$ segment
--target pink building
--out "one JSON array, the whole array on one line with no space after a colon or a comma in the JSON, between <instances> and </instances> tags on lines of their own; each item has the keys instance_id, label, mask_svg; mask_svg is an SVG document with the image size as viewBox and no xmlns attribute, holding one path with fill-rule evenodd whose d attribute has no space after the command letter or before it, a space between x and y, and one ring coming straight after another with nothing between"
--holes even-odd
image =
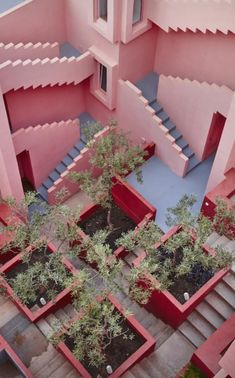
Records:
<instances>
[{"instance_id":1,"label":"pink building","mask_svg":"<svg viewBox=\"0 0 235 378\"><path fill-rule=\"evenodd\" d=\"M66 175L72 169L79 169L86 165L86 151L80 125L89 120L95 119L105 125L110 118L115 118L121 128L131 132L133 140L140 143L144 141L155 143L157 156L178 176L184 176L212 154L216 153L207 187L207 193L223 181L227 173L235 164L235 48L235 3L230 1L219 2L213 1L194 2L157 0L15 0L16 5L0 14L0 192L2 198L12 195L19 199L23 196L22 179L40 192L42 196L50 199L66 181Z\"/></svg>"}]
</instances>

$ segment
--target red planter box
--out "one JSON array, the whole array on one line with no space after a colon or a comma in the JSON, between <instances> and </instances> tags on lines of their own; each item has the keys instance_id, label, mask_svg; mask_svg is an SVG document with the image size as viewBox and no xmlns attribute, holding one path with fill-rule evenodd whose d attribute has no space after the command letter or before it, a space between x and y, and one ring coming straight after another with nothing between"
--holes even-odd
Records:
<instances>
[{"instance_id":1,"label":"red planter box","mask_svg":"<svg viewBox=\"0 0 235 378\"><path fill-rule=\"evenodd\" d=\"M214 332L196 351L193 355L191 360L194 365L201 369L204 374L209 378L212 378L221 368L219 362L224 354L227 350L230 345L235 339L235 313L226 321L221 325L221 327ZM234 359L232 362L231 371L235 372L234 365Z\"/></svg>"},{"instance_id":2,"label":"red planter box","mask_svg":"<svg viewBox=\"0 0 235 378\"><path fill-rule=\"evenodd\" d=\"M162 291L154 290L148 302L145 307L157 317L159 317L165 322L172 326L173 328L177 329L210 291L214 288L230 269L223 269L218 272L205 284L194 294L190 298L188 301L182 304L167 290ZM158 247L169 239L173 235L179 231L179 227L175 226L167 233L163 236L160 243L155 247ZM146 255L144 251L141 256L134 260L133 265L138 267L140 263L145 257ZM204 247L205 253L213 254L213 250L211 250L205 244ZM157 283L156 279L153 275L149 275L149 278Z\"/></svg>"},{"instance_id":3,"label":"red planter box","mask_svg":"<svg viewBox=\"0 0 235 378\"><path fill-rule=\"evenodd\" d=\"M4 338L0 335L0 353L5 351L10 360L12 361L13 365L17 367L19 371L19 374L21 374L26 378L33 378L33 376L29 370L26 367L17 355ZM1 371L1 363L0 365L0 373Z\"/></svg>"},{"instance_id":4,"label":"red planter box","mask_svg":"<svg viewBox=\"0 0 235 378\"><path fill-rule=\"evenodd\" d=\"M5 204L0 204L0 224L2 227L12 225L10 224L21 222L19 218L15 216L13 216L9 207ZM13 237L12 233L8 231L3 230L1 234L0 235L0 250L6 245L6 243L11 241ZM5 253L1 253L1 250L0 253L0 264L4 264L13 258L18 252L13 250Z\"/></svg>"},{"instance_id":5,"label":"red planter box","mask_svg":"<svg viewBox=\"0 0 235 378\"><path fill-rule=\"evenodd\" d=\"M118 178L115 180L117 184L113 186L113 190L112 192L114 201L125 214L126 214L136 223L137 227L142 226L144 222L155 219L156 213L156 209L137 192L132 186ZM82 221L88 219L99 207L98 205L92 204L87 207L84 210L80 215L80 220ZM114 251L115 255L120 258L124 258L128 253L121 246ZM80 235L81 237L85 238L86 234L81 230ZM85 257L85 254L82 256Z\"/></svg>"},{"instance_id":6,"label":"red planter box","mask_svg":"<svg viewBox=\"0 0 235 378\"><path fill-rule=\"evenodd\" d=\"M155 340L136 319L133 315L129 315L127 319L128 324L131 329L137 333L145 340L144 344L114 371L110 376L110 378L117 378L121 376L135 364L144 358L151 353L154 349L156 342ZM57 348L64 356L74 367L80 374L84 378L92 378L90 374L86 369L74 356L70 349L66 346L64 342L60 342L57 347ZM124 315L124 310L120 303L116 299L113 295L109 295L109 299L111 302L120 313Z\"/></svg>"},{"instance_id":7,"label":"red planter box","mask_svg":"<svg viewBox=\"0 0 235 378\"><path fill-rule=\"evenodd\" d=\"M235 216L235 203L230 199L235 193L235 169L233 168L226 173L226 178L211 191L207 193L205 197L204 198L203 203L201 208L201 212L206 216L212 219L214 219L213 218L215 214L216 202L216 198L220 197L222 199L226 202L229 208L233 209ZM232 231L234 238L235 236L235 228L230 230Z\"/></svg>"},{"instance_id":8,"label":"red planter box","mask_svg":"<svg viewBox=\"0 0 235 378\"><path fill-rule=\"evenodd\" d=\"M48 302L42 307L33 312L27 306L22 303L18 297L16 297L12 288L6 281L7 280L2 279L1 284L6 290L7 293L15 304L27 317L30 321L35 322L44 317L55 311L62 306L67 304L71 298L71 289L69 288L64 289L61 293L58 294L55 298ZM23 253L20 253L0 268L0 273L6 273L16 266L16 265L20 264L22 260L20 258ZM77 270L73 266L67 259L63 257L62 261L67 268L73 275ZM53 244L48 244L48 249L51 253L55 253L56 249Z\"/></svg>"}]
</instances>

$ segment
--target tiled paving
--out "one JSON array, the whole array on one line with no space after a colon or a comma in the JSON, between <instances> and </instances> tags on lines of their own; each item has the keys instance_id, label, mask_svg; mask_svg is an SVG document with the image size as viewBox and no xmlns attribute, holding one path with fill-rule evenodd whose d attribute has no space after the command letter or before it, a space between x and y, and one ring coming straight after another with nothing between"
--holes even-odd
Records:
<instances>
[{"instance_id":1,"label":"tiled paving","mask_svg":"<svg viewBox=\"0 0 235 378\"><path fill-rule=\"evenodd\" d=\"M167 208L175 206L178 201L185 194L195 194L198 200L193 209L194 214L199 212L205 192L206 187L213 162L215 156L212 156L191 171L183 178L178 176L171 171L161 160L154 156L147 161L142 167L143 177L143 184L138 183L135 176L133 173L129 175L127 181L136 189L152 204L157 208L156 222L164 232L167 232L168 228L165 223L165 216Z\"/></svg>"}]
</instances>

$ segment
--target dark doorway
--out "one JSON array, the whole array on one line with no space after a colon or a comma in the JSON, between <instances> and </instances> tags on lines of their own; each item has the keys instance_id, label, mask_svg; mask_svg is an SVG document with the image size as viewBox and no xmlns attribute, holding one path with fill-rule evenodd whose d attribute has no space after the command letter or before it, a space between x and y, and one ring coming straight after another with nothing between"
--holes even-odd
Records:
<instances>
[{"instance_id":1,"label":"dark doorway","mask_svg":"<svg viewBox=\"0 0 235 378\"><path fill-rule=\"evenodd\" d=\"M24 192L32 190L35 190L35 185L34 180L32 167L30 157L29 151L25 150L24 151L17 155L17 160L19 168L20 175L22 180L22 184L23 186Z\"/></svg>"},{"instance_id":2,"label":"dark doorway","mask_svg":"<svg viewBox=\"0 0 235 378\"><path fill-rule=\"evenodd\" d=\"M221 113L217 112L213 114L213 115L210 127L205 146L203 156L203 160L207 159L209 156L217 150L223 130L226 121L226 117L224 117Z\"/></svg>"}]
</instances>

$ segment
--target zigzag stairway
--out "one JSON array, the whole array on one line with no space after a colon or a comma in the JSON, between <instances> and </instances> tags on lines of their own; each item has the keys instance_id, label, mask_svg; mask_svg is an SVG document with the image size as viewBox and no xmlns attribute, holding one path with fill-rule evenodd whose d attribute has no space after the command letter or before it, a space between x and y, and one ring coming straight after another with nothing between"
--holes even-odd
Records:
<instances>
[{"instance_id":1,"label":"zigzag stairway","mask_svg":"<svg viewBox=\"0 0 235 378\"><path fill-rule=\"evenodd\" d=\"M182 149L182 153L189 159L189 162L186 174L187 174L193 169L200 164L200 162L181 133L177 128L177 127L171 119L169 115L165 112L163 107L158 101L156 97L157 95L159 76L156 72L151 72L143 78L135 83L136 87L137 87L142 91L142 95L148 100L149 104L154 110L156 115L162 120L162 124L169 130L169 134L175 139L174 143L178 145Z\"/></svg>"}]
</instances>

